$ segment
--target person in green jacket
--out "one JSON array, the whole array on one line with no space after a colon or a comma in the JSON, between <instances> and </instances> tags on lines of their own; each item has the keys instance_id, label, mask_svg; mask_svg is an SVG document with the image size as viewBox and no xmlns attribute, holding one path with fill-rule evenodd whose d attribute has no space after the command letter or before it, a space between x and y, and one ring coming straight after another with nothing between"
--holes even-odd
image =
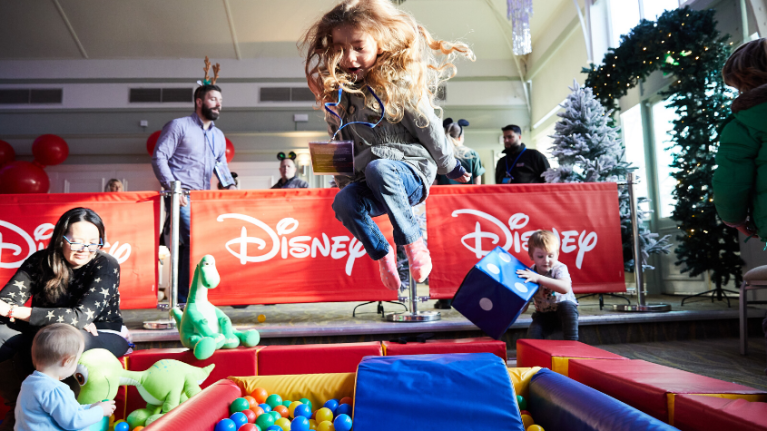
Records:
<instances>
[{"instance_id":1,"label":"person in green jacket","mask_svg":"<svg viewBox=\"0 0 767 431\"><path fill-rule=\"evenodd\" d=\"M732 114L725 122L720 134L720 145L716 158L717 167L713 180L714 202L721 220L727 225L735 228L747 236L754 236L764 241L767 237L767 144L767 69L767 39L763 38L747 43L736 49L726 62L722 72L725 83L739 91L739 95L732 104ZM767 315L761 324L767 342Z\"/></svg>"}]
</instances>

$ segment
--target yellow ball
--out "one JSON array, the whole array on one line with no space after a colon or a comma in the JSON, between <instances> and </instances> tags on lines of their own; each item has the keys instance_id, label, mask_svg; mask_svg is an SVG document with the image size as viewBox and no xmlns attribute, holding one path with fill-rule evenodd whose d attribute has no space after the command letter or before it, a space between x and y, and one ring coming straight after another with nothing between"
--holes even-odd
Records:
<instances>
[{"instance_id":1,"label":"yellow ball","mask_svg":"<svg viewBox=\"0 0 767 431\"><path fill-rule=\"evenodd\" d=\"M333 412L329 409L325 407L321 408L316 412L315 419L320 425L325 421L332 422L334 418ZM318 429L319 431L319 426Z\"/></svg>"},{"instance_id":2,"label":"yellow ball","mask_svg":"<svg viewBox=\"0 0 767 431\"><path fill-rule=\"evenodd\" d=\"M534 420L533 419L530 415L524 414L521 417L523 424L524 429L527 430L530 426L534 424Z\"/></svg>"},{"instance_id":3,"label":"yellow ball","mask_svg":"<svg viewBox=\"0 0 767 431\"><path fill-rule=\"evenodd\" d=\"M300 401L295 401L291 403L288 408L290 418L294 418L294 411L296 407L302 404Z\"/></svg>"},{"instance_id":4,"label":"yellow ball","mask_svg":"<svg viewBox=\"0 0 767 431\"><path fill-rule=\"evenodd\" d=\"M266 316L262 314L258 315L257 319L259 323L262 323L266 321Z\"/></svg>"},{"instance_id":5,"label":"yellow ball","mask_svg":"<svg viewBox=\"0 0 767 431\"><path fill-rule=\"evenodd\" d=\"M538 425L532 425L525 430L527 431L545 431L544 428Z\"/></svg>"},{"instance_id":6,"label":"yellow ball","mask_svg":"<svg viewBox=\"0 0 767 431\"><path fill-rule=\"evenodd\" d=\"M309 429L312 430L316 430L317 428L317 422L313 419L309 419Z\"/></svg>"},{"instance_id":7,"label":"yellow ball","mask_svg":"<svg viewBox=\"0 0 767 431\"><path fill-rule=\"evenodd\" d=\"M289 419L283 417L274 422L274 424L280 427L285 431L290 431L291 425L291 423Z\"/></svg>"},{"instance_id":8,"label":"yellow ball","mask_svg":"<svg viewBox=\"0 0 767 431\"><path fill-rule=\"evenodd\" d=\"M330 421L323 421L322 423L321 421L317 427L317 431L335 431L334 424Z\"/></svg>"}]
</instances>

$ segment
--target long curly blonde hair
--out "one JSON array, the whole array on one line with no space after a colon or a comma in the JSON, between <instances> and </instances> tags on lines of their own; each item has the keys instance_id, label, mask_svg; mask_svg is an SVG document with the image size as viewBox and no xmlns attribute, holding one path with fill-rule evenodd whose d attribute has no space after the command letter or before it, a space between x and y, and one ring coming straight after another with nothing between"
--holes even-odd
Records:
<instances>
[{"instance_id":1,"label":"long curly blonde hair","mask_svg":"<svg viewBox=\"0 0 767 431\"><path fill-rule=\"evenodd\" d=\"M338 27L347 26L369 33L383 52L379 55L373 68L367 72L363 82L372 88L384 103L387 120L393 123L401 121L406 110L414 111L428 126L428 119L417 108L423 97L427 97L430 105L437 109L434 99L439 85L456 74L456 67L452 62L458 53L473 61L475 57L468 45L460 42L449 42L433 39L427 30L417 23L412 16L394 6L390 0L344 0L309 28L299 45L306 53L305 72L309 86L319 104L335 101L338 89L365 96L360 85L355 82L353 76L344 72L339 66L344 52L335 50L331 32ZM375 101L367 99L365 104L373 107Z\"/></svg>"}]
</instances>

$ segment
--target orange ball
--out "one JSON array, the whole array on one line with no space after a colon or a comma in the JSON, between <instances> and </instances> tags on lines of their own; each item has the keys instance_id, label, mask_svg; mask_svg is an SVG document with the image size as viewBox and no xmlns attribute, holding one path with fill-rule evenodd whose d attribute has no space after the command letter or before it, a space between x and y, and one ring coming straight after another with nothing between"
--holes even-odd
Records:
<instances>
[{"instance_id":1,"label":"orange ball","mask_svg":"<svg viewBox=\"0 0 767 431\"><path fill-rule=\"evenodd\" d=\"M252 396L257 402L257 404L261 404L265 403L268 396L269 395L266 389L262 388L257 388L251 392L250 396Z\"/></svg>"},{"instance_id":2,"label":"orange ball","mask_svg":"<svg viewBox=\"0 0 767 431\"><path fill-rule=\"evenodd\" d=\"M257 417L261 415L265 413L264 412L262 408L257 405L253 407L252 406L250 410L254 412L256 414L256 418Z\"/></svg>"},{"instance_id":3,"label":"orange ball","mask_svg":"<svg viewBox=\"0 0 767 431\"><path fill-rule=\"evenodd\" d=\"M289 416L289 412L288 408L283 405L278 405L272 410L278 412L284 418L288 418Z\"/></svg>"},{"instance_id":4,"label":"orange ball","mask_svg":"<svg viewBox=\"0 0 767 431\"><path fill-rule=\"evenodd\" d=\"M138 426L134 428L133 431L140 431L144 429L146 427L142 426Z\"/></svg>"},{"instance_id":5,"label":"orange ball","mask_svg":"<svg viewBox=\"0 0 767 431\"><path fill-rule=\"evenodd\" d=\"M258 405L259 404L253 396L248 396L250 395L243 397L244 398L248 401L249 405L249 408L251 408Z\"/></svg>"},{"instance_id":6,"label":"orange ball","mask_svg":"<svg viewBox=\"0 0 767 431\"><path fill-rule=\"evenodd\" d=\"M347 404L351 406L353 403L353 401L351 397L344 397L339 400L339 405L343 404Z\"/></svg>"}]
</instances>

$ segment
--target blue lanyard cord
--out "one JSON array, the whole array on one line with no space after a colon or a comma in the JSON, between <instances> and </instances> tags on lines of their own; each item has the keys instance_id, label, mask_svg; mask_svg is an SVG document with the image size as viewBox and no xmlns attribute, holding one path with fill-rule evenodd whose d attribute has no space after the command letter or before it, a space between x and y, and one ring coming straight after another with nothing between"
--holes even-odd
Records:
<instances>
[{"instance_id":1,"label":"blue lanyard cord","mask_svg":"<svg viewBox=\"0 0 767 431\"><path fill-rule=\"evenodd\" d=\"M506 172L508 177L512 178L511 176L511 172L516 165L517 162L521 156L526 150L526 148L524 148L517 157L514 161L511 167L512 168L509 168L508 161L508 156L506 159Z\"/></svg>"},{"instance_id":2,"label":"blue lanyard cord","mask_svg":"<svg viewBox=\"0 0 767 431\"><path fill-rule=\"evenodd\" d=\"M370 86L366 86L379 104L382 111L381 116L375 124L361 121L356 121L344 124L342 117L329 108L332 107L337 107L341 102L343 89L339 86L338 93L338 102L328 102L324 104L326 110L340 120L339 128L337 130L332 136L331 141L335 139L336 135L345 127L352 124L360 124L368 126L371 128L375 128L385 117L385 109L383 103Z\"/></svg>"},{"instance_id":3,"label":"blue lanyard cord","mask_svg":"<svg viewBox=\"0 0 767 431\"><path fill-rule=\"evenodd\" d=\"M215 134L211 132L211 137L209 140L207 130L204 130L204 139L208 148L210 148L211 152L212 153L214 158L214 162L216 161L217 157L215 151Z\"/></svg>"}]
</instances>

